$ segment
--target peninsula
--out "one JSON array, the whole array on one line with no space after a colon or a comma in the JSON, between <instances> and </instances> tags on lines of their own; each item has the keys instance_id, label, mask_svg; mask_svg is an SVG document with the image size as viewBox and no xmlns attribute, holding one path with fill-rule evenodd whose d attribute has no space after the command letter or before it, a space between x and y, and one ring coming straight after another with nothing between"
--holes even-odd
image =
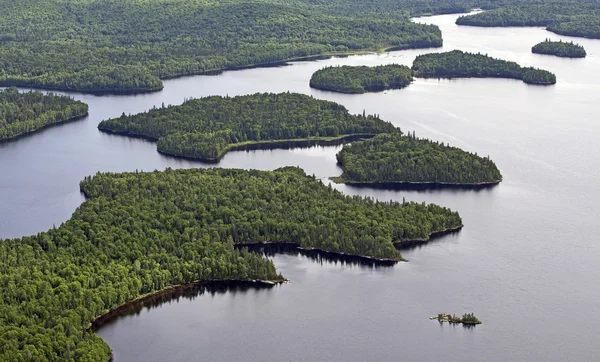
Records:
<instances>
[{"instance_id":1,"label":"peninsula","mask_svg":"<svg viewBox=\"0 0 600 362\"><path fill-rule=\"evenodd\" d=\"M310 80L310 86L317 89L326 90L344 93L356 93L375 92L390 89L397 89L406 87L413 81L411 68L403 65L391 64L373 67L363 66L345 66L327 67L317 71L312 76Z\"/></svg>"},{"instance_id":2,"label":"peninsula","mask_svg":"<svg viewBox=\"0 0 600 362\"><path fill-rule=\"evenodd\" d=\"M556 83L556 78L554 74L548 71L530 67L522 67L518 64L514 62L497 59L478 53L477 54L465 52L458 50L441 53L432 53L417 56L412 66L413 72L415 77L431 78L467 78L471 77L486 78L502 78L519 79L528 84L545 85L551 85Z\"/></svg>"},{"instance_id":3,"label":"peninsula","mask_svg":"<svg viewBox=\"0 0 600 362\"><path fill-rule=\"evenodd\" d=\"M206 162L216 162L230 150L253 148L280 148L306 146L316 144L338 144L364 137L370 137L380 133L389 133L400 132L392 124L370 115L352 115L342 105L295 93L264 93L244 96L232 97L215 96L189 100L181 105L153 109L147 112L134 115L123 115L118 118L102 121L98 127L101 131L135 137L142 137L156 141L158 151L169 155L200 160Z\"/></svg>"},{"instance_id":4,"label":"peninsula","mask_svg":"<svg viewBox=\"0 0 600 362\"><path fill-rule=\"evenodd\" d=\"M80 101L76 101L69 97L57 95L51 93L46 95L39 91L31 92L19 92L16 88L12 87L4 90L0 90L0 141L4 141L16 138L20 136L34 132L44 127L81 118L88 114L88 105Z\"/></svg>"},{"instance_id":5,"label":"peninsula","mask_svg":"<svg viewBox=\"0 0 600 362\"><path fill-rule=\"evenodd\" d=\"M416 138L414 133L406 136L399 134L383 134L367 140L346 145L337 155L338 165L343 169L343 174L339 177L331 178L336 182L352 185L391 188L404 188L428 186L439 187L463 187L476 188L498 184L502 180L502 176L493 161L486 157L482 157L442 143Z\"/></svg>"},{"instance_id":6,"label":"peninsula","mask_svg":"<svg viewBox=\"0 0 600 362\"><path fill-rule=\"evenodd\" d=\"M346 196L297 168L287 167L273 171L239 170L217 168L157 171L149 173L99 173L82 181L80 186L87 199L66 222L46 232L21 238L0 240L0 264L2 293L0 307L0 361L34 360L70 360L108 361L111 353L109 346L89 328L91 323L127 309L127 303L148 298L155 292L170 293L178 286L185 288L194 283L213 281L228 283L250 281L268 285L284 280L270 260L233 246L249 242L290 241L307 248L400 261L402 257L394 246L394 241L427 237L431 233L462 225L459 214L436 204L381 202L357 196Z\"/></svg>"}]
</instances>

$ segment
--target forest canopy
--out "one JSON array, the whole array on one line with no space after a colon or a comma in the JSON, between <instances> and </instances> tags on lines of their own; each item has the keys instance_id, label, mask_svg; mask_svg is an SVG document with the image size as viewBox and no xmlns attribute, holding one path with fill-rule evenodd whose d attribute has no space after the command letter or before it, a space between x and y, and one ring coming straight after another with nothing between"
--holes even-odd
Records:
<instances>
[{"instance_id":1,"label":"forest canopy","mask_svg":"<svg viewBox=\"0 0 600 362\"><path fill-rule=\"evenodd\" d=\"M15 87L0 90L0 141L11 139L26 134L30 133L49 125L68 121L84 116L88 114L88 105L82 102L73 100L72 98L51 93L46 95L39 91L20 92Z\"/></svg>"},{"instance_id":2,"label":"forest canopy","mask_svg":"<svg viewBox=\"0 0 600 362\"><path fill-rule=\"evenodd\" d=\"M529 84L550 85L556 83L556 78L554 74L548 71L536 68L528 67L522 67L515 62L502 60L494 58L478 53L477 54L465 52L458 50L441 53L432 53L417 56L412 67L414 76L426 78L446 78L479 77L508 78L521 80Z\"/></svg>"},{"instance_id":3,"label":"forest canopy","mask_svg":"<svg viewBox=\"0 0 600 362\"><path fill-rule=\"evenodd\" d=\"M482 8L488 9L488 11L462 16L457 19L456 24L463 25L489 27L524 26L542 26L551 31L563 35L593 38L600 38L600 2L596 0L540 0L536 1L522 0L483 1Z\"/></svg>"},{"instance_id":4,"label":"forest canopy","mask_svg":"<svg viewBox=\"0 0 600 362\"><path fill-rule=\"evenodd\" d=\"M574 44L573 42L553 41L547 39L544 41L539 43L532 47L532 52L538 54L555 55L555 56L571 58L583 58L587 55L584 47L578 44Z\"/></svg>"},{"instance_id":5,"label":"forest canopy","mask_svg":"<svg viewBox=\"0 0 600 362\"><path fill-rule=\"evenodd\" d=\"M442 143L416 138L414 134L406 136L399 134L383 134L362 142L356 142L345 146L336 156L343 173L340 177L334 178L335 182L362 184L424 183L462 185L494 184L501 181L502 177L494 162L487 157L482 157Z\"/></svg>"},{"instance_id":6,"label":"forest canopy","mask_svg":"<svg viewBox=\"0 0 600 362\"><path fill-rule=\"evenodd\" d=\"M357 0L329 0L323 1L301 0L164 0L142 1L125 0L101 1L32 0L28 1L5 1L0 4L0 86L22 86L96 93L129 93L157 91L164 87L161 80L184 75L205 74L219 70L273 63L316 55L413 48L438 47L443 44L439 27L411 22L408 15L416 13L465 11L465 1L441 0L434 4L424 1L409 1L396 4L390 0L377 0L368 6Z\"/></svg>"},{"instance_id":7,"label":"forest canopy","mask_svg":"<svg viewBox=\"0 0 600 362\"><path fill-rule=\"evenodd\" d=\"M56 228L28 237L0 240L0 361L60 360L107 361L110 354L109 346L88 328L92 320L118 305L169 286L200 280L282 280L272 262L256 254L234 248L234 244L268 241L294 241L306 248L319 248L328 251L400 260L401 256L394 246L395 241L427 237L434 232L462 226L460 216L446 208L418 203L377 202L370 198L346 196L296 168L289 167L270 172L223 169L196 169L143 173L100 173L81 182L81 190L89 197L65 223Z\"/></svg>"},{"instance_id":8,"label":"forest canopy","mask_svg":"<svg viewBox=\"0 0 600 362\"><path fill-rule=\"evenodd\" d=\"M394 64L371 67L365 66L344 66L326 67L315 72L310 79L310 87L319 89L345 93L360 93L381 91L387 89L394 89L403 88L409 85L413 81L411 69L407 66Z\"/></svg>"},{"instance_id":9,"label":"forest canopy","mask_svg":"<svg viewBox=\"0 0 600 362\"><path fill-rule=\"evenodd\" d=\"M305 141L310 142L341 140L349 136L369 136L386 132L400 132L392 124L370 115L352 115L342 105L295 93L258 93L253 95L230 97L214 96L189 100L180 105L159 108L135 115L123 115L118 118L103 121L98 125L99 130L130 136L145 137L157 141L157 148L159 152L171 155L197 159L204 161L217 161L227 152L236 147L260 144L274 148L279 147L287 142Z\"/></svg>"}]
</instances>

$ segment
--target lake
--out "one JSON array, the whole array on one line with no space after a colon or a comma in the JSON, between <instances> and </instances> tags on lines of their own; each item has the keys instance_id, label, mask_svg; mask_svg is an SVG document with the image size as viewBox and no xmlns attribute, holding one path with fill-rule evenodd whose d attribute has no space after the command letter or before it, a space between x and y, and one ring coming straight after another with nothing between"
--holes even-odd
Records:
<instances>
[{"instance_id":1,"label":"lake","mask_svg":"<svg viewBox=\"0 0 600 362\"><path fill-rule=\"evenodd\" d=\"M344 104L352 113L372 113L422 137L442 141L494 159L505 179L498 187L482 190L385 191L335 186L346 193L372 196L382 200L410 200L436 203L460 211L465 227L462 231L402 252L409 262L380 268L315 259L293 253L279 253L271 256L280 272L292 282L274 288L202 292L119 318L101 328L98 333L113 348L116 361L178 361L201 360L252 361L279 360L291 361L440 360L456 361L573 360L597 360L600 288L599 272L600 160L600 40L563 37L538 28L483 28L455 26L456 14L415 19L440 26L444 39L444 49L411 50L296 63L287 66L226 72L217 76L192 76L166 81L163 92L131 96L71 95L90 104L90 114L85 120L52 127L13 142L0 144L0 238L17 237L44 231L67 220L84 199L77 184L85 176L101 171L126 171L215 166L158 155L155 143L98 132L99 121L125 113L136 113L163 104L178 104L191 97L294 91ZM328 65L376 65L394 63L410 65L417 54L455 49L478 52L555 72L558 84L547 87L526 85L522 81L499 79L417 80L407 88L363 95L347 95L309 89L308 82L313 72ZM335 164L335 154L341 147L315 147L307 149L229 152L218 167L270 169L295 164L325 180L342 172ZM587 59L569 59L532 54L530 47L546 38L576 41L587 49ZM440 313L474 312L484 323L474 328L441 324L427 318Z\"/></svg>"}]
</instances>

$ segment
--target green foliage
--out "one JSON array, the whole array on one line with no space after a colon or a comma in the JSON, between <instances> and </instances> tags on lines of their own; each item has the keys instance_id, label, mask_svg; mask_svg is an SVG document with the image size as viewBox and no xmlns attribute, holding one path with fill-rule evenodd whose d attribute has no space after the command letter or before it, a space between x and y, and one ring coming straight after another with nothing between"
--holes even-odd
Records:
<instances>
[{"instance_id":1,"label":"green foliage","mask_svg":"<svg viewBox=\"0 0 600 362\"><path fill-rule=\"evenodd\" d=\"M324 1L302 0L162 0L142 1L120 0L101 1L31 0L27 1L4 1L0 6L0 85L26 86L100 93L129 93L161 90L163 86L161 80L182 75L201 74L217 70L271 63L309 56L370 50L438 47L442 45L441 33L436 26L412 23L408 18L411 9L416 12L443 11L464 11L463 0L446 0L434 5L426 1L415 1L398 4L391 0L378 0L368 6L357 0L328 0Z\"/></svg>"},{"instance_id":2,"label":"green foliage","mask_svg":"<svg viewBox=\"0 0 600 362\"><path fill-rule=\"evenodd\" d=\"M90 321L114 307L165 287L199 280L248 279L281 280L271 261L233 246L239 243L270 241L289 241L324 250L399 260L401 256L393 246L394 241L421 237L462 223L459 214L438 206L413 203L385 203L366 198L345 196L296 168L285 168L271 172L217 169L197 169L144 173L107 173L85 178L81 183L81 189L90 198L78 208L70 219L59 227L33 236L0 241L0 361L58 360L107 361L110 349L99 337L88 330Z\"/></svg>"},{"instance_id":3,"label":"green foliage","mask_svg":"<svg viewBox=\"0 0 600 362\"><path fill-rule=\"evenodd\" d=\"M478 53L477 54L465 52L458 50L441 53L432 53L417 56L412 67L415 77L434 78L485 77L506 78L518 79L522 80L526 83L535 84L548 85L557 83L555 75L547 71L535 68L524 68L515 62L497 59Z\"/></svg>"},{"instance_id":4,"label":"green foliage","mask_svg":"<svg viewBox=\"0 0 600 362\"><path fill-rule=\"evenodd\" d=\"M488 27L511 26L544 26L550 31L560 34L572 36L595 38L600 38L600 2L596 0L540 0L536 1L520 0L503 0L496 2L489 2L482 7L492 9L476 14L458 17L456 24L463 25Z\"/></svg>"},{"instance_id":5,"label":"green foliage","mask_svg":"<svg viewBox=\"0 0 600 362\"><path fill-rule=\"evenodd\" d=\"M88 105L82 102L76 101L69 97L52 94L45 95L40 91L33 92L21 93L15 88L9 88L4 90L0 90L0 141L17 137L21 135L33 132L45 126L63 122L87 115L88 111Z\"/></svg>"},{"instance_id":6,"label":"green foliage","mask_svg":"<svg viewBox=\"0 0 600 362\"><path fill-rule=\"evenodd\" d=\"M555 55L561 57L578 58L582 58L586 57L586 52L583 46L576 44L572 42L562 42L562 40L557 42L547 39L543 42L539 43L532 47L532 52L539 54Z\"/></svg>"},{"instance_id":7,"label":"green foliage","mask_svg":"<svg viewBox=\"0 0 600 362\"><path fill-rule=\"evenodd\" d=\"M238 146L264 143L268 145L271 141L318 140L330 140L350 135L363 134L369 135L397 131L394 126L374 116L358 116L349 114L346 108L338 104L295 93L282 93L278 94L264 93L244 96L229 97L214 96L186 101L182 105L156 109L136 115L123 115L119 118L102 121L98 126L100 130L126 135L146 137L158 141L157 149L163 153L209 161L219 160L228 150Z\"/></svg>"},{"instance_id":8,"label":"green foliage","mask_svg":"<svg viewBox=\"0 0 600 362\"><path fill-rule=\"evenodd\" d=\"M575 17L571 17L569 21L554 22L547 26L547 30L563 35L596 39L600 39L600 15L592 16L582 15Z\"/></svg>"},{"instance_id":9,"label":"green foliage","mask_svg":"<svg viewBox=\"0 0 600 362\"><path fill-rule=\"evenodd\" d=\"M491 183L500 181L502 177L495 164L488 158L481 157L463 150L425 139L417 139L414 135L404 136L397 134L382 134L368 140L347 145L337 154L338 163L344 171L341 177L341 182L356 183L394 183L401 182L469 184Z\"/></svg>"},{"instance_id":10,"label":"green foliage","mask_svg":"<svg viewBox=\"0 0 600 362\"><path fill-rule=\"evenodd\" d=\"M381 91L387 89L405 88L413 81L411 69L403 65L392 64L372 67L364 66L345 66L327 67L317 71L312 76L310 80L310 86L314 88L345 93L360 93Z\"/></svg>"},{"instance_id":11,"label":"green foliage","mask_svg":"<svg viewBox=\"0 0 600 362\"><path fill-rule=\"evenodd\" d=\"M481 321L476 317L475 317L473 313L466 313L462 315L461 322L464 324L481 324Z\"/></svg>"}]
</instances>

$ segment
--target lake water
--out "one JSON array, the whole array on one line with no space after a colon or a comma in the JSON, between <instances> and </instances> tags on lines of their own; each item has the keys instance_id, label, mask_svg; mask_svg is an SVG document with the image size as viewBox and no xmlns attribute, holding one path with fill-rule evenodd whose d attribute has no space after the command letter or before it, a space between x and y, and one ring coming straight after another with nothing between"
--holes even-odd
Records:
<instances>
[{"instance_id":1,"label":"lake water","mask_svg":"<svg viewBox=\"0 0 600 362\"><path fill-rule=\"evenodd\" d=\"M165 104L178 104L191 97L289 91L304 93L344 104L352 113L370 112L420 136L441 141L493 158L505 178L499 186L485 190L384 191L336 186L346 193L368 195L384 200L411 200L437 203L459 211L466 226L461 232L403 252L408 261L386 269L344 264L289 254L276 254L273 258L278 270L292 282L269 290L242 290L186 297L114 321L97 331L114 350L116 361L178 361L201 360L246 361L280 360L285 361L447 360L451 361L598 360L600 321L599 220L600 212L600 41L559 36L538 28L475 28L454 26L457 14L416 19L441 26L445 43L443 50L462 49L550 70L557 75L558 84L549 87L529 86L517 80L489 79L417 80L406 89L363 95L345 95L309 89L310 74L324 66L340 64L367 65L398 63L410 65L416 55L441 49L404 51L298 63L283 67L226 72L217 76L195 76L166 81L163 92L133 96L110 96L72 95L90 104L90 115L84 120L50 128L14 142L0 144L0 238L35 234L67 220L83 199L77 184L83 177L101 171L126 171L207 166L203 164L161 156L151 142L100 133L96 127L100 120ZM339 147L228 153L218 166L267 169L295 164L324 179L341 173L334 160ZM574 60L531 54L530 47L546 38L577 41L587 49L588 58ZM485 323L471 329L440 324L427 318L441 312L457 313L473 312Z\"/></svg>"}]
</instances>

